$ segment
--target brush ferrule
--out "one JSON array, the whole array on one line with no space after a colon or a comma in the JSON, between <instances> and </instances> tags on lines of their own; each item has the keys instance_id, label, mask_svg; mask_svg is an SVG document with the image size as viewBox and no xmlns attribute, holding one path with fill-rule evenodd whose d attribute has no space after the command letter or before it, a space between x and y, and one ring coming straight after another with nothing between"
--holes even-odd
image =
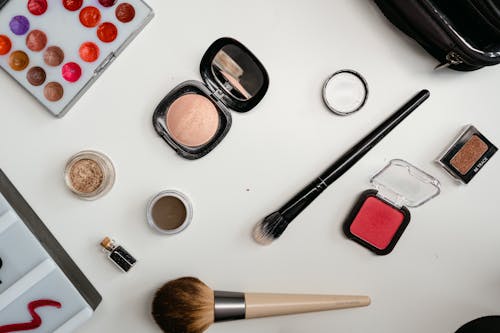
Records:
<instances>
[{"instance_id":1,"label":"brush ferrule","mask_svg":"<svg viewBox=\"0 0 500 333\"><path fill-rule=\"evenodd\" d=\"M245 319L246 313L246 308L245 297L244 293L232 292L218 291L214 291L214 322L227 321L234 320Z\"/></svg>"}]
</instances>

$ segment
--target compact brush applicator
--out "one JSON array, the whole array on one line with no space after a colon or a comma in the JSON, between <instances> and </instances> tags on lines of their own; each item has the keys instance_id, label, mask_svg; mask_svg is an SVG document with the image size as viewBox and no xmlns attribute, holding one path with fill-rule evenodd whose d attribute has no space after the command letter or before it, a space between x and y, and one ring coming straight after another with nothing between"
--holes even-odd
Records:
<instances>
[{"instance_id":1,"label":"compact brush applicator","mask_svg":"<svg viewBox=\"0 0 500 333\"><path fill-rule=\"evenodd\" d=\"M422 90L394 113L353 147L343 155L322 174L297 194L282 207L277 211L269 215L256 225L253 231L253 237L256 242L262 245L268 245L281 236L291 222L305 209L327 188L343 175L396 127L425 101L429 98L430 94L428 90Z\"/></svg>"},{"instance_id":2,"label":"compact brush applicator","mask_svg":"<svg viewBox=\"0 0 500 333\"><path fill-rule=\"evenodd\" d=\"M152 306L152 314L156 322L165 333L202 333L214 322L275 316L341 309L368 306L370 302L370 298L366 296L314 295L242 293L214 291L200 280L190 277L185 277L169 282L157 291Z\"/></svg>"}]
</instances>

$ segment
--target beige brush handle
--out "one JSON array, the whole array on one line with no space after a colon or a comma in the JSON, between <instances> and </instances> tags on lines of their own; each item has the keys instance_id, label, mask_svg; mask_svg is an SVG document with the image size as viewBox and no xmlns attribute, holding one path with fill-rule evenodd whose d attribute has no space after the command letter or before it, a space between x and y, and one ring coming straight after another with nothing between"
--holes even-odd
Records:
<instances>
[{"instance_id":1,"label":"beige brush handle","mask_svg":"<svg viewBox=\"0 0 500 333\"><path fill-rule=\"evenodd\" d=\"M368 306L372 300L367 296L330 295L310 295L278 294L245 293L246 313L246 319L304 313L348 308Z\"/></svg>"}]
</instances>

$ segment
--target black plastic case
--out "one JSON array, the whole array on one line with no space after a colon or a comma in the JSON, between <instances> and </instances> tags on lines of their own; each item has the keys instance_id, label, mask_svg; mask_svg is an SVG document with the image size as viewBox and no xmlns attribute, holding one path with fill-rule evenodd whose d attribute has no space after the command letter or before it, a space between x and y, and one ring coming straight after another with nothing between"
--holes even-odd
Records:
<instances>
[{"instance_id":1,"label":"black plastic case","mask_svg":"<svg viewBox=\"0 0 500 333\"><path fill-rule=\"evenodd\" d=\"M180 156L192 160L201 158L209 153L222 141L229 131L232 124L232 120L230 110L242 113L247 112L254 108L263 98L268 90L269 82L269 78L266 70L259 60L243 45L234 39L225 37L217 40L208 49L201 60L200 71L204 83L197 81L190 80L182 83L176 87L160 102L155 111L153 117L153 124L156 131ZM207 143L201 146L195 147L189 147L176 142L169 133L166 123L166 115L170 106L175 100L184 95L190 93L194 93L202 95L210 99L214 104L218 110L220 122L219 127L214 137ZM262 79L258 91L248 99L240 99L229 93L227 83L223 83L220 78L217 78L212 69L212 65L217 55L224 48L237 48L247 59L251 59L253 69L259 72L259 75ZM236 61L240 59L233 59Z\"/></svg>"}]
</instances>

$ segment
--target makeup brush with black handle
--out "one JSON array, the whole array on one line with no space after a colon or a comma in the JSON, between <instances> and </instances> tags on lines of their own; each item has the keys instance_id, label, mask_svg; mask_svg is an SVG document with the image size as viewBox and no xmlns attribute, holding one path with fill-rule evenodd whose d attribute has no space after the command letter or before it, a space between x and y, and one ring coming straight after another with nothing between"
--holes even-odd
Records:
<instances>
[{"instance_id":1,"label":"makeup brush with black handle","mask_svg":"<svg viewBox=\"0 0 500 333\"><path fill-rule=\"evenodd\" d=\"M157 291L152 304L152 315L156 322L165 333L202 333L215 322L244 319L249 319L294 314L369 306L370 302L369 296L341 296L319 295L270 294L248 293L241 293L214 291L197 278L185 277L169 282Z\"/></svg>"},{"instance_id":2,"label":"makeup brush with black handle","mask_svg":"<svg viewBox=\"0 0 500 333\"><path fill-rule=\"evenodd\" d=\"M253 237L257 243L264 245L268 245L281 236L291 222L323 192L327 188L343 175L374 147L378 143L427 99L429 98L430 94L428 90L422 90L392 115L341 157L321 175L296 195L280 209L266 217L265 219L257 224L253 231Z\"/></svg>"}]
</instances>

